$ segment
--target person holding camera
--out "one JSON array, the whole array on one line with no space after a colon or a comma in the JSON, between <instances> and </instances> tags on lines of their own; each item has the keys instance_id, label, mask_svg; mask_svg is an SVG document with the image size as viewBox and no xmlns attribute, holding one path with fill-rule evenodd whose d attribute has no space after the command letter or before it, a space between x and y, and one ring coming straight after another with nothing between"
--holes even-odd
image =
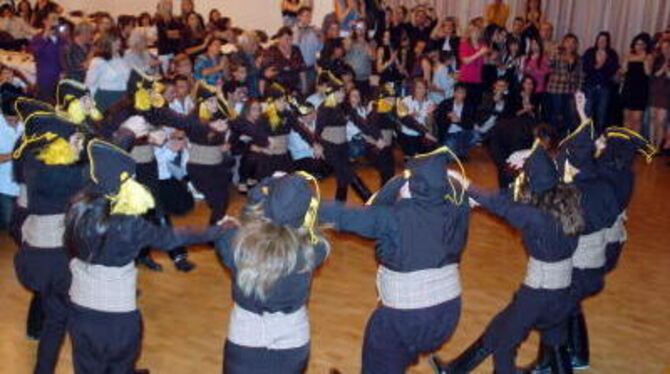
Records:
<instances>
[{"instance_id":1,"label":"person holding camera","mask_svg":"<svg viewBox=\"0 0 670 374\"><path fill-rule=\"evenodd\" d=\"M36 75L37 97L43 101L52 103L54 99L57 82L59 81L61 72L60 54L61 49L65 46L65 41L61 34L61 30L59 26L59 18L58 13L52 11L44 20L43 25L43 31L35 35L31 41L30 46L36 65Z\"/></svg>"}]
</instances>

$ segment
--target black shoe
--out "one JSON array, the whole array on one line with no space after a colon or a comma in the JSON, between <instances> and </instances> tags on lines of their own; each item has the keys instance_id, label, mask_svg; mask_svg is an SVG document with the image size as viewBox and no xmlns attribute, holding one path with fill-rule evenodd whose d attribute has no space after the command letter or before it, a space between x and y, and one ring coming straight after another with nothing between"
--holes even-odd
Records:
<instances>
[{"instance_id":1,"label":"black shoe","mask_svg":"<svg viewBox=\"0 0 670 374\"><path fill-rule=\"evenodd\" d=\"M187 273L195 269L196 265L185 258L184 258L177 260L174 262L175 268L179 271Z\"/></svg>"},{"instance_id":2,"label":"black shoe","mask_svg":"<svg viewBox=\"0 0 670 374\"><path fill-rule=\"evenodd\" d=\"M142 265L151 271L160 272L163 270L162 266L156 262L155 262L151 256L144 256L137 259L137 263Z\"/></svg>"},{"instance_id":3,"label":"black shoe","mask_svg":"<svg viewBox=\"0 0 670 374\"><path fill-rule=\"evenodd\" d=\"M569 339L568 350L572 367L575 370L585 370L589 368L590 355L589 350L589 345L588 332L584 315L583 313L580 313L570 318L569 325Z\"/></svg>"},{"instance_id":4,"label":"black shoe","mask_svg":"<svg viewBox=\"0 0 670 374\"><path fill-rule=\"evenodd\" d=\"M31 301L28 313L26 329L27 339L38 341L41 335L43 323L43 313L41 301L39 293L34 293Z\"/></svg>"},{"instance_id":5,"label":"black shoe","mask_svg":"<svg viewBox=\"0 0 670 374\"><path fill-rule=\"evenodd\" d=\"M360 178L361 177L355 176L351 184L351 185L353 189L359 196L363 201L364 202L366 202L371 198L372 194L371 192Z\"/></svg>"},{"instance_id":6,"label":"black shoe","mask_svg":"<svg viewBox=\"0 0 670 374\"><path fill-rule=\"evenodd\" d=\"M473 370L491 354L491 350L485 347L484 347L482 338L480 338L454 360L446 364L440 360L437 356L433 355L429 361L431 365L434 369L436 374L462 374L469 373Z\"/></svg>"},{"instance_id":7,"label":"black shoe","mask_svg":"<svg viewBox=\"0 0 670 374\"><path fill-rule=\"evenodd\" d=\"M518 370L520 373L527 374L551 374L551 367L550 356L548 353L549 349L545 344L540 344L538 351L538 355L534 362L529 365Z\"/></svg>"},{"instance_id":8,"label":"black shoe","mask_svg":"<svg viewBox=\"0 0 670 374\"><path fill-rule=\"evenodd\" d=\"M562 346L556 346L548 347L550 359L550 374L573 374L573 368L571 362L570 354L566 345Z\"/></svg>"}]
</instances>

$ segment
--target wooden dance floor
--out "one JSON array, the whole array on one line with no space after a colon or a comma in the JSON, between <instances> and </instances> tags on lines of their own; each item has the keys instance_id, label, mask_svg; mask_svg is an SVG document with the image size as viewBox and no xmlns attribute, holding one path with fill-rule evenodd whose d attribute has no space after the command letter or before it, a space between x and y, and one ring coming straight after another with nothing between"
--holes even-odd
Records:
<instances>
[{"instance_id":1,"label":"wooden dance floor","mask_svg":"<svg viewBox=\"0 0 670 374\"><path fill-rule=\"evenodd\" d=\"M662 157L649 166L639 162L636 168L638 177L635 195L629 211L629 237L618 269L608 278L605 292L584 303L590 329L592 368L586 373L603 374L643 374L670 373L670 296L670 170ZM190 258L199 266L189 274L177 273L166 255L157 252L153 255L166 269L160 274L141 269L139 283L141 294L139 302L144 319L144 339L140 367L150 368L153 374L221 373L222 353L231 305L230 276L220 265L214 252L203 247L191 250ZM376 268L372 243L346 235L332 234L333 252L315 278L309 307L312 327L312 351L308 373L326 374L330 368L337 367L345 374L359 374L362 339L366 320L376 304L375 280ZM439 352L445 358L453 357L476 339L496 312L506 305L524 276L526 257L518 236L498 220L479 210L472 215L470 235L461 268L464 291L464 305L460 322L454 336ZM25 318L30 295L16 281L13 266L15 248L5 233L0 238L0 352L3 363L0 372L16 374L29 373L34 361L36 343L25 338ZM478 148L466 166L469 176L481 186L495 185L495 170L485 154ZM518 364L525 364L533 359L539 338L534 332L519 350ZM177 223L205 224L210 213L201 202L195 212ZM57 373L72 373L70 345L65 343ZM423 357L408 373L433 373ZM322 183L323 196L334 196L334 182L331 178ZM377 187L377 175L364 167L362 172L371 187ZM243 199L235 194L231 214L238 214ZM490 358L475 373L490 373L492 369ZM350 203L359 203L350 191Z\"/></svg>"}]
</instances>

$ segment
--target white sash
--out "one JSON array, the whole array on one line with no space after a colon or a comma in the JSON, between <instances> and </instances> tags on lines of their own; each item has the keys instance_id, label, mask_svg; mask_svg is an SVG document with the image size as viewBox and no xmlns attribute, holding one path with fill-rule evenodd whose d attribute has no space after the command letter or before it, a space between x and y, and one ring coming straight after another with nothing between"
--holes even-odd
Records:
<instances>
[{"instance_id":1,"label":"white sash","mask_svg":"<svg viewBox=\"0 0 670 374\"><path fill-rule=\"evenodd\" d=\"M281 312L257 314L244 309L235 303L231 312L228 335L228 340L235 344L246 347L272 349L277 350L298 348L307 345L310 340L310 328L307 310L305 306L290 314L286 314Z\"/></svg>"},{"instance_id":2,"label":"white sash","mask_svg":"<svg viewBox=\"0 0 670 374\"><path fill-rule=\"evenodd\" d=\"M602 229L602 230L586 235L580 236L578 246L573 256L573 267L579 269L595 269L603 267L606 262L606 256L605 252L607 243L606 240L606 233L608 229Z\"/></svg>"},{"instance_id":3,"label":"white sash","mask_svg":"<svg viewBox=\"0 0 670 374\"><path fill-rule=\"evenodd\" d=\"M544 262L529 256L526 278L523 283L528 287L536 289L547 289L552 290L568 288L571 284L573 265L572 258L567 259L555 262Z\"/></svg>"},{"instance_id":4,"label":"white sash","mask_svg":"<svg viewBox=\"0 0 670 374\"><path fill-rule=\"evenodd\" d=\"M121 267L111 267L86 263L76 258L71 260L70 265L72 276L72 281L69 292L70 297L72 302L83 307L103 312L116 313L130 312L137 310L136 297L137 268L133 262Z\"/></svg>"},{"instance_id":5,"label":"white sash","mask_svg":"<svg viewBox=\"0 0 670 374\"><path fill-rule=\"evenodd\" d=\"M396 272L382 266L378 267L377 280L377 288L382 304L395 309L422 309L437 305L461 296L461 288L458 264L450 264L441 268L421 270L407 273Z\"/></svg>"}]
</instances>

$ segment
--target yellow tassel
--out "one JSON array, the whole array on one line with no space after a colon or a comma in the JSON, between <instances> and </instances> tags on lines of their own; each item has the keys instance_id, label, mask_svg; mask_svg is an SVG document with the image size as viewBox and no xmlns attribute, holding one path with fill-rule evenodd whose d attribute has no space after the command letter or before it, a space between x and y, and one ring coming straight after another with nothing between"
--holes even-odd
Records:
<instances>
[{"instance_id":1,"label":"yellow tassel","mask_svg":"<svg viewBox=\"0 0 670 374\"><path fill-rule=\"evenodd\" d=\"M282 121L282 120L274 103L270 103L267 108L266 110L266 114L269 120L270 128L274 131L281 125Z\"/></svg>"},{"instance_id":2,"label":"yellow tassel","mask_svg":"<svg viewBox=\"0 0 670 374\"><path fill-rule=\"evenodd\" d=\"M108 197L111 201L111 214L133 215L135 216L144 214L155 207L155 201L152 195L146 187L131 178L127 178L121 185L118 194L114 196Z\"/></svg>"},{"instance_id":3,"label":"yellow tassel","mask_svg":"<svg viewBox=\"0 0 670 374\"><path fill-rule=\"evenodd\" d=\"M384 99L379 99L377 103L377 112L380 113L386 113L390 112L393 108L393 103L390 103L388 100Z\"/></svg>"},{"instance_id":4,"label":"yellow tassel","mask_svg":"<svg viewBox=\"0 0 670 374\"><path fill-rule=\"evenodd\" d=\"M208 108L206 102L202 102L199 106L199 118L203 121L208 122L212 118L212 114Z\"/></svg>"},{"instance_id":5,"label":"yellow tassel","mask_svg":"<svg viewBox=\"0 0 670 374\"><path fill-rule=\"evenodd\" d=\"M81 101L77 99L72 99L67 107L67 113L71 121L77 124L82 124L86 118L86 114L81 104Z\"/></svg>"},{"instance_id":6,"label":"yellow tassel","mask_svg":"<svg viewBox=\"0 0 670 374\"><path fill-rule=\"evenodd\" d=\"M36 157L47 165L70 165L79 160L79 154L71 145L67 140L59 137L44 147Z\"/></svg>"},{"instance_id":7,"label":"yellow tassel","mask_svg":"<svg viewBox=\"0 0 670 374\"><path fill-rule=\"evenodd\" d=\"M90 115L91 119L94 121L100 121L103 119L103 115L102 114L97 107L95 107L91 110Z\"/></svg>"},{"instance_id":8,"label":"yellow tassel","mask_svg":"<svg viewBox=\"0 0 670 374\"><path fill-rule=\"evenodd\" d=\"M334 93L331 93L325 98L324 103L325 107L332 108L336 107L338 103Z\"/></svg>"},{"instance_id":9,"label":"yellow tassel","mask_svg":"<svg viewBox=\"0 0 670 374\"><path fill-rule=\"evenodd\" d=\"M151 94L151 106L154 108L161 108L165 106L166 102L165 98L161 95L159 91L154 91L152 96Z\"/></svg>"},{"instance_id":10,"label":"yellow tassel","mask_svg":"<svg viewBox=\"0 0 670 374\"><path fill-rule=\"evenodd\" d=\"M149 91L143 88L139 88L136 92L134 98L134 106L136 110L142 111L146 111L151 109L152 103L151 95Z\"/></svg>"},{"instance_id":11,"label":"yellow tassel","mask_svg":"<svg viewBox=\"0 0 670 374\"><path fill-rule=\"evenodd\" d=\"M318 240L315 231L318 215L318 210L320 202L320 192L318 182L315 177L308 173L304 171L299 171L295 173L295 174L304 178L309 182L313 184L315 188L315 192L314 197L311 198L310 203L305 215L302 227L308 230L311 240L312 244L317 244Z\"/></svg>"}]
</instances>

